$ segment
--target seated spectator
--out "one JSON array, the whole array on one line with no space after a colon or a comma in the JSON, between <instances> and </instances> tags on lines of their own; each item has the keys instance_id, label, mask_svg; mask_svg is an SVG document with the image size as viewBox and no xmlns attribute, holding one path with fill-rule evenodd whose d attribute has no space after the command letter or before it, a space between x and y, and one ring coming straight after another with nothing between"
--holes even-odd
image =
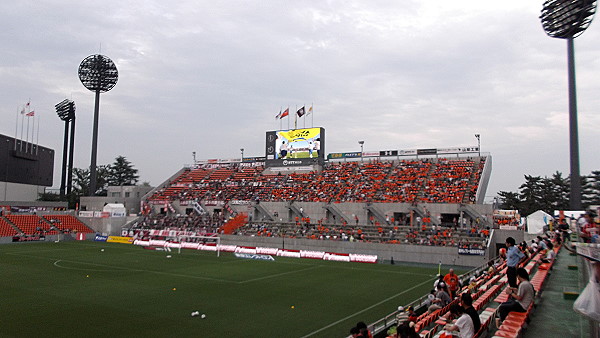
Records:
<instances>
[{"instance_id":1,"label":"seated spectator","mask_svg":"<svg viewBox=\"0 0 600 338\"><path fill-rule=\"evenodd\" d=\"M453 324L448 324L444 327L446 331L459 331L459 337L464 338L471 338L475 335L474 325L472 320L470 316L465 312L463 307L455 304L450 307L450 312L453 318L457 318Z\"/></svg>"},{"instance_id":2,"label":"seated spectator","mask_svg":"<svg viewBox=\"0 0 600 338\"><path fill-rule=\"evenodd\" d=\"M432 302L433 304L429 306L428 311L430 313L431 313L446 306L447 305L451 302L451 299L448 293L447 288L444 282L440 282L437 286L437 292L435 296L435 298Z\"/></svg>"},{"instance_id":3,"label":"seated spectator","mask_svg":"<svg viewBox=\"0 0 600 338\"><path fill-rule=\"evenodd\" d=\"M362 322L362 321L357 323L356 327L360 332L360 334L356 337L372 338L374 338L373 337L366 324L366 323Z\"/></svg>"},{"instance_id":4,"label":"seated spectator","mask_svg":"<svg viewBox=\"0 0 600 338\"><path fill-rule=\"evenodd\" d=\"M474 332L477 333L481 327L481 323L478 312L477 311L473 306L473 300L470 294L468 293L463 293L461 296L461 305L464 309L465 313L470 316L473 323Z\"/></svg>"},{"instance_id":5,"label":"seated spectator","mask_svg":"<svg viewBox=\"0 0 600 338\"><path fill-rule=\"evenodd\" d=\"M435 290L436 289L439 283L442 282L443 282L444 276L443 276L440 274L438 274L437 277L436 281L435 279L433 286Z\"/></svg>"},{"instance_id":6,"label":"seated spectator","mask_svg":"<svg viewBox=\"0 0 600 338\"><path fill-rule=\"evenodd\" d=\"M540 260L544 263L548 263L554 260L555 254L554 250L553 249L553 245L552 243L548 243L548 249L545 257Z\"/></svg>"},{"instance_id":7,"label":"seated spectator","mask_svg":"<svg viewBox=\"0 0 600 338\"><path fill-rule=\"evenodd\" d=\"M395 337L402 338L420 338L420 335L415 331L414 324L413 322L406 322L398 326L397 331L397 336Z\"/></svg>"},{"instance_id":8,"label":"seated spectator","mask_svg":"<svg viewBox=\"0 0 600 338\"><path fill-rule=\"evenodd\" d=\"M468 289L470 293L476 293L477 291L477 281L475 277L471 277L469 281Z\"/></svg>"},{"instance_id":9,"label":"seated spectator","mask_svg":"<svg viewBox=\"0 0 600 338\"><path fill-rule=\"evenodd\" d=\"M532 303L535 295L535 290L533 286L529 281L529 276L527 270L523 268L517 268L517 278L519 281L517 292L512 288L507 288L507 293L513 299L510 299L506 302L500 305L497 312L499 316L495 321L498 328L510 312L526 312L529 307Z\"/></svg>"},{"instance_id":10,"label":"seated spectator","mask_svg":"<svg viewBox=\"0 0 600 338\"><path fill-rule=\"evenodd\" d=\"M537 252L539 248L539 246L536 241L535 239L532 239L530 247L530 250L531 248L530 252L533 253Z\"/></svg>"},{"instance_id":11,"label":"seated spectator","mask_svg":"<svg viewBox=\"0 0 600 338\"><path fill-rule=\"evenodd\" d=\"M406 310L408 313L408 318L409 322L413 322L416 323L418 316L414 310L413 306L408 306Z\"/></svg>"}]
</instances>

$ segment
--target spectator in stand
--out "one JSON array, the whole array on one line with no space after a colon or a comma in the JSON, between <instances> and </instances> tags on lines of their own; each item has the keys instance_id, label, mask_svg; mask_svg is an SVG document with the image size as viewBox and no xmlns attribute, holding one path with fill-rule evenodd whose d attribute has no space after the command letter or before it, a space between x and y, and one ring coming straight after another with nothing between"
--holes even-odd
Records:
<instances>
[{"instance_id":1,"label":"spectator in stand","mask_svg":"<svg viewBox=\"0 0 600 338\"><path fill-rule=\"evenodd\" d=\"M477 311L473 306L473 300L470 293L463 293L461 296L461 305L464 309L465 313L469 315L471 318L473 323L474 331L476 334L478 332L481 326L481 322Z\"/></svg>"},{"instance_id":2,"label":"spectator in stand","mask_svg":"<svg viewBox=\"0 0 600 338\"><path fill-rule=\"evenodd\" d=\"M507 248L506 252L507 260L507 274L508 282L511 288L517 288L517 269L519 265L526 257L518 248L515 244L515 239L511 237L508 237L505 242Z\"/></svg>"},{"instance_id":3,"label":"spectator in stand","mask_svg":"<svg viewBox=\"0 0 600 338\"><path fill-rule=\"evenodd\" d=\"M531 245L529 246L532 254L537 252L539 248L539 246L534 238L531 242Z\"/></svg>"},{"instance_id":4,"label":"spectator in stand","mask_svg":"<svg viewBox=\"0 0 600 338\"><path fill-rule=\"evenodd\" d=\"M460 281L458 275L455 274L453 269L451 268L450 267L448 274L445 275L443 279L446 284L448 288L449 294L451 298L454 298L460 286Z\"/></svg>"},{"instance_id":5,"label":"spectator in stand","mask_svg":"<svg viewBox=\"0 0 600 338\"><path fill-rule=\"evenodd\" d=\"M517 271L517 275L519 280L519 286L517 291L511 288L507 288L507 293L512 298L499 306L497 311L499 318L496 318L496 325L498 328L510 312L526 312L532 303L535 295L535 289L529 280L529 276L527 270L523 268L519 268Z\"/></svg>"},{"instance_id":6,"label":"spectator in stand","mask_svg":"<svg viewBox=\"0 0 600 338\"><path fill-rule=\"evenodd\" d=\"M540 250L544 251L548 249L547 244L543 239L541 236L537 236L536 241L537 244L538 242L538 246Z\"/></svg>"},{"instance_id":7,"label":"spectator in stand","mask_svg":"<svg viewBox=\"0 0 600 338\"><path fill-rule=\"evenodd\" d=\"M584 240L585 243L592 243L598 234L598 229L595 223L594 224L593 216L592 212L588 211L578 221L578 223L581 227L580 233L580 237Z\"/></svg>"},{"instance_id":8,"label":"spectator in stand","mask_svg":"<svg viewBox=\"0 0 600 338\"><path fill-rule=\"evenodd\" d=\"M477 288L477 280L474 276L470 278L469 282L468 289L470 293L475 293L478 291Z\"/></svg>"},{"instance_id":9,"label":"spectator in stand","mask_svg":"<svg viewBox=\"0 0 600 338\"><path fill-rule=\"evenodd\" d=\"M464 338L472 338L475 333L473 322L471 318L464 310L460 305L455 304L450 307L450 312L454 318L457 318L454 324L448 324L444 327L446 331L459 331L459 337Z\"/></svg>"},{"instance_id":10,"label":"spectator in stand","mask_svg":"<svg viewBox=\"0 0 600 338\"><path fill-rule=\"evenodd\" d=\"M397 337L400 338L420 338L421 336L417 333L416 332L414 327L414 323L410 322L406 322L401 325L398 326L397 331Z\"/></svg>"},{"instance_id":11,"label":"spectator in stand","mask_svg":"<svg viewBox=\"0 0 600 338\"><path fill-rule=\"evenodd\" d=\"M496 268L495 265L494 260L490 260L488 263L488 268L486 272L487 276L488 279L492 277L495 273L496 272Z\"/></svg>"},{"instance_id":12,"label":"spectator in stand","mask_svg":"<svg viewBox=\"0 0 600 338\"><path fill-rule=\"evenodd\" d=\"M439 283L444 281L444 276L443 276L439 274L437 275L437 279L434 281L433 286L434 290L435 288L436 290Z\"/></svg>"},{"instance_id":13,"label":"spectator in stand","mask_svg":"<svg viewBox=\"0 0 600 338\"><path fill-rule=\"evenodd\" d=\"M558 227L561 232L563 237L563 241L571 240L570 239L570 231L569 226L565 219L563 218L559 220L559 222Z\"/></svg>"},{"instance_id":14,"label":"spectator in stand","mask_svg":"<svg viewBox=\"0 0 600 338\"><path fill-rule=\"evenodd\" d=\"M555 256L555 253L553 249L553 245L552 243L548 243L548 249L545 257L540 260L544 263L548 263L554 260Z\"/></svg>"},{"instance_id":15,"label":"spectator in stand","mask_svg":"<svg viewBox=\"0 0 600 338\"><path fill-rule=\"evenodd\" d=\"M356 329L357 327L360 332L360 335L357 337L373 338L373 337L366 324L367 323L365 323L361 321L356 324Z\"/></svg>"},{"instance_id":16,"label":"spectator in stand","mask_svg":"<svg viewBox=\"0 0 600 338\"><path fill-rule=\"evenodd\" d=\"M428 310L429 314L439 309L443 308L451 302L451 299L448 293L447 288L444 282L440 282L437 286L437 291L435 299L432 302L433 304L429 306Z\"/></svg>"},{"instance_id":17,"label":"spectator in stand","mask_svg":"<svg viewBox=\"0 0 600 338\"><path fill-rule=\"evenodd\" d=\"M409 322L411 322L416 323L418 316L413 307L414 306L408 306L407 311L409 316L408 318Z\"/></svg>"}]
</instances>

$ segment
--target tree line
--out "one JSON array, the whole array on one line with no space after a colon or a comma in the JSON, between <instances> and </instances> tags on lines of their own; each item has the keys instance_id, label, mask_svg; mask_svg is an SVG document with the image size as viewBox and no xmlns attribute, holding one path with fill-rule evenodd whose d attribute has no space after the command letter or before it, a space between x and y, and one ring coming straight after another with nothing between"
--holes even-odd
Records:
<instances>
[{"instance_id":1,"label":"tree line","mask_svg":"<svg viewBox=\"0 0 600 338\"><path fill-rule=\"evenodd\" d=\"M123 156L117 156L113 163L105 165L97 165L96 185L97 189L94 196L107 196L107 192L108 186L135 186L139 181L138 169L134 168L134 165ZM89 195L89 191L91 176L89 168L74 168L72 172L72 179L73 185L71 193L65 197L69 204L69 208L75 208L76 204L80 202L80 197ZM38 200L53 201L59 201L63 200L60 195L47 193L43 193ZM147 185L146 181L144 184Z\"/></svg>"},{"instance_id":2,"label":"tree line","mask_svg":"<svg viewBox=\"0 0 600 338\"><path fill-rule=\"evenodd\" d=\"M519 188L517 192L505 191L498 192L500 209L519 210L521 215L526 216L538 210L542 210L550 214L557 210L569 210L570 181L570 177L563 177L562 172L556 171L552 176L547 177L524 175L525 181ZM589 175L581 176L582 196L582 205L584 209L588 209L592 205L600 205L600 171L592 171Z\"/></svg>"}]
</instances>

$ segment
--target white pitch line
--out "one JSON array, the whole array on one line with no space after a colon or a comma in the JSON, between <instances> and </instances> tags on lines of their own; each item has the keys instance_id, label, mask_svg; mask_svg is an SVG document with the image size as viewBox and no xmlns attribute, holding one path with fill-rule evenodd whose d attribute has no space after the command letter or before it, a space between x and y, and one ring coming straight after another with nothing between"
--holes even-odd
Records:
<instances>
[{"instance_id":1,"label":"white pitch line","mask_svg":"<svg viewBox=\"0 0 600 338\"><path fill-rule=\"evenodd\" d=\"M315 334L327 329L340 323L348 319L363 313L392 299L397 297L425 284L425 283L429 283L435 279L436 278L429 279L402 292L396 294L385 299L366 308L330 324L310 333L300 338L304 338L309 337Z\"/></svg>"},{"instance_id":2,"label":"white pitch line","mask_svg":"<svg viewBox=\"0 0 600 338\"><path fill-rule=\"evenodd\" d=\"M80 268L68 267L60 265L59 263L64 260L57 260L53 265L59 268L71 270L86 271L96 271L100 272L107 271L123 271L123 269L122 268L114 269L116 268L108 269L98 269Z\"/></svg>"},{"instance_id":3,"label":"white pitch line","mask_svg":"<svg viewBox=\"0 0 600 338\"><path fill-rule=\"evenodd\" d=\"M236 283L241 284L257 281L273 278L278 277L289 274L305 271L314 269L320 267L318 266L313 266L308 268L297 270L291 271L275 274L262 277L260 277L239 282Z\"/></svg>"},{"instance_id":4,"label":"white pitch line","mask_svg":"<svg viewBox=\"0 0 600 338\"><path fill-rule=\"evenodd\" d=\"M206 280L223 282L228 283L240 283L240 282L222 279L206 277L190 275L181 274L165 272L149 270L141 269L134 269L116 266L94 263L85 262L69 260L61 260L57 258L46 257L42 257L30 255L25 255L13 253L8 253L11 255L23 256L41 259L46 259L62 261L71 263L82 264L105 267L116 269L120 269L123 271L142 272L158 274L172 276L189 278Z\"/></svg>"}]
</instances>

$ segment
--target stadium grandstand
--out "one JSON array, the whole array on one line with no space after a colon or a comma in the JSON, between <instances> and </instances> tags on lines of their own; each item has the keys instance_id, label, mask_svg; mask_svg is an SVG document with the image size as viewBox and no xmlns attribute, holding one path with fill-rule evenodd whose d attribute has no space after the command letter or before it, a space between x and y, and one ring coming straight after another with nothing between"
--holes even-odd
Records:
<instances>
[{"instance_id":1,"label":"stadium grandstand","mask_svg":"<svg viewBox=\"0 0 600 338\"><path fill-rule=\"evenodd\" d=\"M191 232L200 234L215 233L244 246L260 243L279 246L283 239L289 248L301 249L307 245L311 247L321 246L324 251L346 244L353 246L340 247L341 252L376 255L387 262L393 260L436 264L443 256L442 263L475 266L487 261L490 256L488 243L493 229L492 205L482 204L491 172L491 155L481 155L477 147L383 151L359 153L333 153L321 162L291 165L285 162L272 164L264 157L224 160L200 161L189 167L184 167L146 195L142 202L142 217L127 228L128 233L133 236L143 230L165 230ZM478 254L457 255L459 251Z\"/></svg>"}]
</instances>

